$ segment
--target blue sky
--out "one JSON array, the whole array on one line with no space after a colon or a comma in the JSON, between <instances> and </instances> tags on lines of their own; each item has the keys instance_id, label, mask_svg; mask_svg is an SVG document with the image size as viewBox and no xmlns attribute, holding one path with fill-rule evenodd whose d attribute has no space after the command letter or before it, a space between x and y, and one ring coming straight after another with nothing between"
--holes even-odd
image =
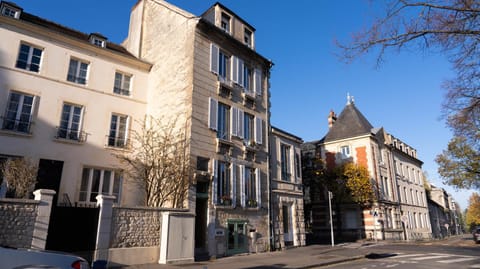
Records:
<instances>
[{"instance_id":1,"label":"blue sky","mask_svg":"<svg viewBox=\"0 0 480 269\"><path fill-rule=\"evenodd\" d=\"M373 1L364 0L352 1L347 0L331 1L305 0L291 1L266 0L223 0L222 3L256 28L256 51L274 62L271 77L271 120L273 125L301 137L305 142L322 138L328 130L327 115L332 108L338 115L345 105L347 93L354 96L357 107L375 127L383 127L390 133L417 149L418 156L424 162L423 169L427 172L432 183L449 191L460 204L462 209L466 208L471 191L456 191L448 186L444 186L438 176L435 158L446 146L451 137L451 133L440 118L440 112L444 91L441 87L443 81L453 76L450 65L443 55L425 52L409 51L388 54L385 62L380 68L375 67L375 54L368 55L350 64L342 63L335 54L340 53L334 41L347 42L353 33L365 28L375 15L379 15L381 10ZM110 41L119 43L127 37L130 10L137 0L68 1L62 0L34 1L30 0L12 0L27 12L86 33L98 32L108 37ZM170 0L169 2L196 15L200 15L217 1L213 0Z\"/></svg>"}]
</instances>

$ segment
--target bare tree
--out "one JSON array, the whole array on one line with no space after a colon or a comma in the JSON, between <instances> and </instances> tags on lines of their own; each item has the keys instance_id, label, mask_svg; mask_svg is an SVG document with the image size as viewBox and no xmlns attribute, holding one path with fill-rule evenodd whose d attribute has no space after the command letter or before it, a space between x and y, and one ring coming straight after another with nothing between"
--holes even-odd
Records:
<instances>
[{"instance_id":1,"label":"bare tree","mask_svg":"<svg viewBox=\"0 0 480 269\"><path fill-rule=\"evenodd\" d=\"M475 0L392 0L386 3L384 16L375 20L367 30L357 33L349 44L338 44L342 50L341 58L348 62L376 49L378 53L377 65L383 62L385 52L391 49L399 51L403 49L410 48L444 54L451 63L457 76L444 82L446 93L444 101L442 114L455 136L447 148L455 148L456 141L464 141L473 151L476 156L480 156L480 2ZM469 184L455 184L448 175L464 172L461 170L446 172L438 171L446 182L457 187L461 187ZM476 176L475 180L479 180L480 171L474 167L467 167ZM456 169L464 166L459 164L451 166ZM458 162L458 159L450 159L447 161ZM438 159L442 158L449 155L444 153Z\"/></svg>"},{"instance_id":2,"label":"bare tree","mask_svg":"<svg viewBox=\"0 0 480 269\"><path fill-rule=\"evenodd\" d=\"M124 171L130 180L142 189L144 193L144 202L146 206L157 207L164 207L183 208L190 185L190 180L192 172L190 165L189 145L184 128L176 128L178 120L172 120L158 119L148 115L143 122L139 122L141 127L138 131L132 130L132 152L124 154L117 154L116 156L124 166Z\"/></svg>"},{"instance_id":3,"label":"bare tree","mask_svg":"<svg viewBox=\"0 0 480 269\"><path fill-rule=\"evenodd\" d=\"M37 176L38 169L38 165L30 159L26 158L10 158L0 165L0 170L3 175L3 180L6 181L7 192L13 193L15 198L28 198L33 191L35 187Z\"/></svg>"}]
</instances>

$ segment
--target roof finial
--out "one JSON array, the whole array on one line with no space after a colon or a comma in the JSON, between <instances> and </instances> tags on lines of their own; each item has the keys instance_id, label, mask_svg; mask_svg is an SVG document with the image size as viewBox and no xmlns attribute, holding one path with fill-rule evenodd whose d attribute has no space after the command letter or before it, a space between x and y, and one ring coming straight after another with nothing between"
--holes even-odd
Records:
<instances>
[{"instance_id":1,"label":"roof finial","mask_svg":"<svg viewBox=\"0 0 480 269\"><path fill-rule=\"evenodd\" d=\"M354 96L351 96L347 91L347 105L349 105L353 103L354 103Z\"/></svg>"}]
</instances>

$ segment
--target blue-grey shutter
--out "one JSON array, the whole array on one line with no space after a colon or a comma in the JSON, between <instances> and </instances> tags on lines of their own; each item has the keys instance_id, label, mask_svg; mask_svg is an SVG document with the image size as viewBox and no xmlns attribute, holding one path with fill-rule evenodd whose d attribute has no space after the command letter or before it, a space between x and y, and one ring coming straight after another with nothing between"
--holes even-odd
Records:
<instances>
[{"instance_id":1,"label":"blue-grey shutter","mask_svg":"<svg viewBox=\"0 0 480 269\"><path fill-rule=\"evenodd\" d=\"M255 171L256 186L257 194L257 206L260 207L261 207L261 192L262 194L261 185L261 172L259 168L256 168Z\"/></svg>"},{"instance_id":2,"label":"blue-grey shutter","mask_svg":"<svg viewBox=\"0 0 480 269\"><path fill-rule=\"evenodd\" d=\"M231 191L232 203L232 207L236 207L236 173L237 169L236 168L237 166L233 163L231 163L231 180L232 186Z\"/></svg>"},{"instance_id":3,"label":"blue-grey shutter","mask_svg":"<svg viewBox=\"0 0 480 269\"><path fill-rule=\"evenodd\" d=\"M255 69L254 72L254 92L258 95L262 95L262 71L259 69Z\"/></svg>"},{"instance_id":4,"label":"blue-grey shutter","mask_svg":"<svg viewBox=\"0 0 480 269\"><path fill-rule=\"evenodd\" d=\"M261 118L255 117L255 133L254 131L255 137L255 143L261 145L263 142L263 122Z\"/></svg>"},{"instance_id":5,"label":"blue-grey shutter","mask_svg":"<svg viewBox=\"0 0 480 269\"><path fill-rule=\"evenodd\" d=\"M212 164L212 172L213 176L212 185L212 204L217 204L217 194L218 176L218 168L217 170L218 164L218 160L213 159Z\"/></svg>"},{"instance_id":6,"label":"blue-grey shutter","mask_svg":"<svg viewBox=\"0 0 480 269\"><path fill-rule=\"evenodd\" d=\"M241 206L244 207L246 206L245 191L245 166L243 165L239 165L240 175L240 186L241 202Z\"/></svg>"},{"instance_id":7,"label":"blue-grey shutter","mask_svg":"<svg viewBox=\"0 0 480 269\"><path fill-rule=\"evenodd\" d=\"M238 60L239 60L236 56L232 56L231 59L231 80L236 83L238 84Z\"/></svg>"},{"instance_id":8,"label":"blue-grey shutter","mask_svg":"<svg viewBox=\"0 0 480 269\"><path fill-rule=\"evenodd\" d=\"M242 86L243 88L244 78L244 64L243 60L239 59L238 60L238 84Z\"/></svg>"},{"instance_id":9,"label":"blue-grey shutter","mask_svg":"<svg viewBox=\"0 0 480 269\"><path fill-rule=\"evenodd\" d=\"M211 43L210 50L210 69L213 73L218 74L219 70L219 48L215 44Z\"/></svg>"},{"instance_id":10,"label":"blue-grey shutter","mask_svg":"<svg viewBox=\"0 0 480 269\"><path fill-rule=\"evenodd\" d=\"M237 134L239 138L243 138L244 136L244 111L240 109L238 109L238 127Z\"/></svg>"},{"instance_id":11,"label":"blue-grey shutter","mask_svg":"<svg viewBox=\"0 0 480 269\"><path fill-rule=\"evenodd\" d=\"M230 117L231 119L231 135L234 136L238 136L238 115L239 109L235 107L232 106Z\"/></svg>"},{"instance_id":12,"label":"blue-grey shutter","mask_svg":"<svg viewBox=\"0 0 480 269\"><path fill-rule=\"evenodd\" d=\"M218 106L218 101L215 99L210 97L209 100L209 114L208 121L209 119L208 125L210 129L217 130Z\"/></svg>"}]
</instances>

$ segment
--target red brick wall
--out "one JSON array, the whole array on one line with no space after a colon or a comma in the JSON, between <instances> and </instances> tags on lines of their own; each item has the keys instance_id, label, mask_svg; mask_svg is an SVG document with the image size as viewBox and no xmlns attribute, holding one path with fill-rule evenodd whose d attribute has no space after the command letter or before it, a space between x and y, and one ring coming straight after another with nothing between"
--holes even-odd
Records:
<instances>
[{"instance_id":1,"label":"red brick wall","mask_svg":"<svg viewBox=\"0 0 480 269\"><path fill-rule=\"evenodd\" d=\"M367 155L366 151L366 147L364 146L362 147L357 147L356 150L357 164L366 168L368 168Z\"/></svg>"}]
</instances>

